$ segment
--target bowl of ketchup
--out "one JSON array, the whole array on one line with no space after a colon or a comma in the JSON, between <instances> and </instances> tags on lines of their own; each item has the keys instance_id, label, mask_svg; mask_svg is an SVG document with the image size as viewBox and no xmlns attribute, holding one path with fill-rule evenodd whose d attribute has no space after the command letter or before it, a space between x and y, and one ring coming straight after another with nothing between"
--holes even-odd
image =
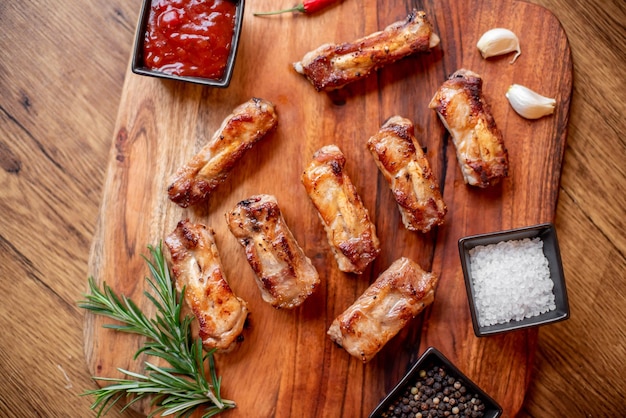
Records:
<instances>
[{"instance_id":1,"label":"bowl of ketchup","mask_svg":"<svg viewBox=\"0 0 626 418\"><path fill-rule=\"evenodd\" d=\"M145 0L140 14L131 66L133 73L224 88L228 86L232 77L242 24L244 8L244 0Z\"/></svg>"}]
</instances>

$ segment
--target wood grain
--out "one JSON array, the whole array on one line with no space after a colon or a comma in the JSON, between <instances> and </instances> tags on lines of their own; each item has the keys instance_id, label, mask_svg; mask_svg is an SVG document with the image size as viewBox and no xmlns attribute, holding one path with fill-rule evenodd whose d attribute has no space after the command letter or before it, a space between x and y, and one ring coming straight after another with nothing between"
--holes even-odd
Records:
<instances>
[{"instance_id":1,"label":"wood grain","mask_svg":"<svg viewBox=\"0 0 626 418\"><path fill-rule=\"evenodd\" d=\"M226 416L290 416L366 416L421 352L430 344L439 348L501 403L509 417L515 415L521 407L530 377L538 330L480 339L473 336L455 243L461 236L554 220L565 141L572 80L570 52L567 39L557 19L547 10L525 2L427 2L418 5L426 11L442 39L441 47L431 54L408 58L342 90L327 95L315 92L308 82L289 69L289 63L323 42L355 39L405 17L409 6L400 1L384 8L345 3L312 20L296 17L265 19L246 16L235 76L228 90L215 90L126 74L99 220L90 260L90 274L143 304L145 266L140 254L171 231L178 220L186 216L214 227L227 278L236 293L249 302L252 313L244 344L237 352L216 357L224 384L223 395L236 401L239 407ZM239 201L254 193L276 194L286 220L323 278L321 289L295 311L276 311L261 300L238 243L226 228L223 214ZM325 333L330 323L396 258L405 255L442 276L434 306L391 341L372 362L364 366L331 343ZM299 181L299 174L316 149L331 142L340 146L349 159L346 168L377 225L384 251L361 278L339 272L330 253L320 223ZM484 89L511 155L511 175L503 184L488 190L476 190L463 184L450 140L434 113L426 108L431 96L448 74L463 66L483 75ZM417 125L417 135L440 179L450 212L439 232L423 235L405 231L390 193L364 144L386 118L395 114L408 117ZM198 149L232 109L253 95L275 102L280 117L279 129L257 145L203 207L184 210L169 202L165 192L169 175ZM103 320L87 314L85 330L86 359L94 375L117 376L116 367L138 369L143 359L126 364L142 340L102 329ZM504 92L514 81L557 98L557 114L533 123L521 119L507 105ZM474 45L485 30L498 26L508 27L521 37L523 53L515 65L508 65L509 57L483 61ZM287 47L264 48L262 38L283 41ZM341 24L346 15L353 16L354 25ZM532 30L522 22L531 21L542 30ZM463 19L473 12L479 19Z\"/></svg>"},{"instance_id":2,"label":"wood grain","mask_svg":"<svg viewBox=\"0 0 626 418\"><path fill-rule=\"evenodd\" d=\"M0 320L3 337L0 341L0 415L4 417L44 416L57 417L94 416L88 409L93 399L80 393L95 386L83 355L83 312L75 305L86 289L87 261L94 233L111 146L140 0L104 2L68 0L56 1L0 2L0 21L4 30L0 42ZM533 0L557 15L570 41L574 66L574 88L556 217L572 312L570 320L540 329L529 388L519 417L594 416L622 416L626 384L622 370L626 354L625 311L622 290L626 267L624 228L626 199L625 145L624 141L626 102L620 98L623 65L626 60L626 2L613 0ZM294 25L310 24L306 30L318 29L328 19L325 12L312 17L293 17ZM301 48L305 40L280 38L272 43ZM106 417L127 418L139 415L116 407ZM367 16L368 30L378 24L376 14ZM379 97L389 107L396 99L385 94ZM328 11L334 13L353 0L346 0ZM259 3L248 10L269 9L270 5ZM290 2L273 1L272 7L289 6ZM404 7L398 2L384 2L392 7ZM269 29L256 28L256 35Z\"/></svg>"}]
</instances>

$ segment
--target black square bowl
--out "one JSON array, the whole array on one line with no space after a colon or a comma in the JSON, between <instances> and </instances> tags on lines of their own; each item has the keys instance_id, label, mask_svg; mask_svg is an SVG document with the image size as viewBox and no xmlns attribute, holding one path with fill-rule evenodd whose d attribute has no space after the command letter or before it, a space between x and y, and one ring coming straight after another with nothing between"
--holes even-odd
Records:
<instances>
[{"instance_id":1,"label":"black square bowl","mask_svg":"<svg viewBox=\"0 0 626 418\"><path fill-rule=\"evenodd\" d=\"M481 412L485 418L495 418L500 416L503 412L501 406L464 374L449 360L439 351L433 347L429 347L416 362L412 365L408 371L396 386L390 391L369 416L369 418L382 418L386 416L385 412L389 411L390 406L394 405L395 401L402 397L406 389L417 384L421 379L420 374L428 371L435 367L441 367L445 369L448 376L454 377L455 381L460 381L466 389L467 398L474 396L482 401L484 408Z\"/></svg>"},{"instance_id":2,"label":"black square bowl","mask_svg":"<svg viewBox=\"0 0 626 418\"><path fill-rule=\"evenodd\" d=\"M137 27L131 64L131 71L136 74L180 81L193 83L220 88L225 88L229 86L234 68L239 44L239 40L242 28L245 0L231 0L236 5L236 11L233 37L231 43L231 48L223 76L218 79L175 75L152 69L146 67L143 54L145 33L151 10L151 0L144 0L142 6Z\"/></svg>"},{"instance_id":3,"label":"black square bowl","mask_svg":"<svg viewBox=\"0 0 626 418\"><path fill-rule=\"evenodd\" d=\"M537 326L546 325L567 319L569 315L569 307L565 281L556 230L552 223L546 223L509 230L471 236L461 238L458 242L461 263L475 335L480 337ZM554 284L553 291L555 298L556 309L532 317L486 326L481 326L478 320L473 280L471 274L470 250L478 246L484 246L512 240L533 239L539 237L543 242L543 252L548 261L550 277Z\"/></svg>"}]
</instances>

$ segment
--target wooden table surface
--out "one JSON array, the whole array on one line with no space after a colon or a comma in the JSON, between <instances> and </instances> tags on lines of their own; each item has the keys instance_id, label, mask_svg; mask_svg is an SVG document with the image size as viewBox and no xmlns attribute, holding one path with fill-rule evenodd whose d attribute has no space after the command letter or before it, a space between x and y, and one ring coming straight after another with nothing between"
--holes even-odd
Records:
<instances>
[{"instance_id":1,"label":"wooden table surface","mask_svg":"<svg viewBox=\"0 0 626 418\"><path fill-rule=\"evenodd\" d=\"M54 4L38 0L27 2L3 2L0 8L0 182L0 326L3 332L0 345L0 417L89 417L91 398L79 396L85 390L94 388L83 355L83 312L75 305L85 291L88 257L96 223L116 117L140 5L140 0L103 2L68 0ZM623 82L622 72L626 62L626 5L622 1L536 0L557 15L569 38L574 64L574 88L556 219L571 308L571 319L541 329L531 382L521 415L527 417L580 416L615 416L624 411L626 348L626 310L621 286L626 276L626 247L624 213L626 205L624 171L626 157ZM112 410L108 417L132 416Z\"/></svg>"}]
</instances>

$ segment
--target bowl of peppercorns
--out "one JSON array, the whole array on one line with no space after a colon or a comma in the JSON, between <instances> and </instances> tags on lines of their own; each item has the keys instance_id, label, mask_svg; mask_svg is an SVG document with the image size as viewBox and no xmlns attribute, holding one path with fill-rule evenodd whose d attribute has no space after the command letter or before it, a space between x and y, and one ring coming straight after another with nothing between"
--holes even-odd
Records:
<instances>
[{"instance_id":1,"label":"bowl of peppercorns","mask_svg":"<svg viewBox=\"0 0 626 418\"><path fill-rule=\"evenodd\" d=\"M433 347L429 347L419 359L414 363L406 374L378 405L368 418L428 418L443 417L460 418L464 417L479 418L492 418L499 417L502 413L502 408L486 393L474 383L455 366L439 351Z\"/></svg>"}]
</instances>

